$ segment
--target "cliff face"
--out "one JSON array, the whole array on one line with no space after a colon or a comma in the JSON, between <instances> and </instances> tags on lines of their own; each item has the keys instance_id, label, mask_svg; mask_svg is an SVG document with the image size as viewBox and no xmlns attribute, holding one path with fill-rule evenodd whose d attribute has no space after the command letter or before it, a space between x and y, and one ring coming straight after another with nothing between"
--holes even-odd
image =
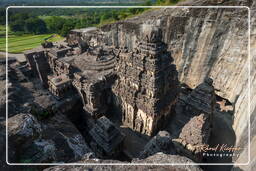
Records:
<instances>
[{"instance_id":1,"label":"cliff face","mask_svg":"<svg viewBox=\"0 0 256 171\"><path fill-rule=\"evenodd\" d=\"M167 9L151 10L137 17L121 22L104 26L100 29L106 35L103 41L109 45L124 46L130 49L134 49L137 38L141 36L140 28L143 23L153 23L160 26L163 30L163 41L168 44L168 48L171 52L175 62L179 75L179 81L186 84L192 88L201 83L206 76L213 78L216 94L226 99L233 104L234 109L233 124L233 128L236 134L236 145L247 148L248 128L248 121L249 117L248 113L250 113L252 133L255 133L255 122L252 117L255 116L256 96L255 89L256 85L255 58L256 35L255 22L255 10L251 10L252 14L251 35L251 58L249 59L248 38L249 34L248 15L248 8L230 9L203 9L181 8L179 9ZM246 163L248 159L247 156L248 152L246 148L243 153L237 161ZM251 95L249 96L249 73L251 84ZM251 8L255 9L255 2L252 3ZM252 100L249 112L249 98ZM255 142L252 136L252 142Z\"/></svg>"}]
</instances>

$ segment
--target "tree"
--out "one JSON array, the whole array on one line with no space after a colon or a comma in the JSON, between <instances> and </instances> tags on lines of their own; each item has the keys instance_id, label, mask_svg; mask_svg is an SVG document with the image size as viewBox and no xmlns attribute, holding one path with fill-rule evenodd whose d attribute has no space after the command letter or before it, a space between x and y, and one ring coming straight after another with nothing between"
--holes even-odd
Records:
<instances>
[{"instance_id":1,"label":"tree","mask_svg":"<svg viewBox=\"0 0 256 171\"><path fill-rule=\"evenodd\" d=\"M10 21L14 21L21 20L25 21L25 20L30 18L34 16L31 16L27 13L21 12L23 13L13 13L15 12L9 14Z\"/></svg>"},{"instance_id":2,"label":"tree","mask_svg":"<svg viewBox=\"0 0 256 171\"><path fill-rule=\"evenodd\" d=\"M47 32L47 28L45 22L42 20L38 18L30 18L26 20L24 26L24 28L25 32L29 33L38 34L46 33Z\"/></svg>"},{"instance_id":3,"label":"tree","mask_svg":"<svg viewBox=\"0 0 256 171\"><path fill-rule=\"evenodd\" d=\"M100 23L103 23L103 21L107 20L111 18L112 18L112 13L109 12L111 11L104 11L100 18Z\"/></svg>"},{"instance_id":4,"label":"tree","mask_svg":"<svg viewBox=\"0 0 256 171\"><path fill-rule=\"evenodd\" d=\"M4 25L6 21L5 20L5 15L6 17L5 13L5 9L3 8L1 8L0 11L0 24L3 25Z\"/></svg>"},{"instance_id":5,"label":"tree","mask_svg":"<svg viewBox=\"0 0 256 171\"><path fill-rule=\"evenodd\" d=\"M118 12L116 10L112 10L112 18L115 20L119 20L118 16Z\"/></svg>"},{"instance_id":6,"label":"tree","mask_svg":"<svg viewBox=\"0 0 256 171\"><path fill-rule=\"evenodd\" d=\"M118 17L121 19L123 19L127 18L128 15L126 11L125 10L121 10Z\"/></svg>"},{"instance_id":7,"label":"tree","mask_svg":"<svg viewBox=\"0 0 256 171\"><path fill-rule=\"evenodd\" d=\"M163 4L167 1L165 0L157 0L156 3L156 4L161 5L159 4Z\"/></svg>"},{"instance_id":8,"label":"tree","mask_svg":"<svg viewBox=\"0 0 256 171\"><path fill-rule=\"evenodd\" d=\"M152 6L152 4L151 0L147 0L144 5L147 6Z\"/></svg>"},{"instance_id":9,"label":"tree","mask_svg":"<svg viewBox=\"0 0 256 171\"><path fill-rule=\"evenodd\" d=\"M70 30L74 29L75 25L75 23L74 23L70 20L66 20L66 22L63 26L61 30L61 31L60 35L63 36L67 36L67 35L70 31Z\"/></svg>"},{"instance_id":10,"label":"tree","mask_svg":"<svg viewBox=\"0 0 256 171\"><path fill-rule=\"evenodd\" d=\"M65 24L65 19L62 17L53 16L51 17L50 17L44 20L46 24L48 31L52 33L60 33L64 24Z\"/></svg>"},{"instance_id":11,"label":"tree","mask_svg":"<svg viewBox=\"0 0 256 171\"><path fill-rule=\"evenodd\" d=\"M10 29L14 32L23 32L24 30L24 21L22 20L15 20L17 21L12 21L9 23Z\"/></svg>"}]
</instances>

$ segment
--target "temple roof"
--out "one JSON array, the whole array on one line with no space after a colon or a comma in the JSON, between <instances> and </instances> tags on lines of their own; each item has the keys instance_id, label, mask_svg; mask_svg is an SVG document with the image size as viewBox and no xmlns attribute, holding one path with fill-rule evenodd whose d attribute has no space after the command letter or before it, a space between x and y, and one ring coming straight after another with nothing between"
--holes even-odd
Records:
<instances>
[{"instance_id":1,"label":"temple roof","mask_svg":"<svg viewBox=\"0 0 256 171\"><path fill-rule=\"evenodd\" d=\"M108 153L112 151L119 146L119 144L123 141L124 137L124 136L109 119L104 116L97 120L96 124L89 132L92 137L97 144L104 149L104 151Z\"/></svg>"}]
</instances>

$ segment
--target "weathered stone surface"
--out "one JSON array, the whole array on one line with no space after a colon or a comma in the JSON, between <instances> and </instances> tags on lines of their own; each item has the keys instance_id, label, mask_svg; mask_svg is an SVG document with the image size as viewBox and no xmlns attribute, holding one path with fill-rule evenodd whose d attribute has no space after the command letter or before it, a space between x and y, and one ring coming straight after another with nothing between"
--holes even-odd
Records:
<instances>
[{"instance_id":1,"label":"weathered stone surface","mask_svg":"<svg viewBox=\"0 0 256 171\"><path fill-rule=\"evenodd\" d=\"M16 152L16 157L15 161L9 161L12 162L30 163L59 162L70 162L81 159L83 157L93 157L93 153L86 143L81 135L73 125L72 123L65 118L65 116L58 114L51 118L45 122L40 122L33 116L29 114L18 114L13 117L9 118L8 127L8 135L11 146L9 147L15 148Z\"/></svg>"},{"instance_id":2,"label":"weathered stone surface","mask_svg":"<svg viewBox=\"0 0 256 171\"><path fill-rule=\"evenodd\" d=\"M205 114L201 114L198 116L196 116L192 118L191 119L182 129L181 134L180 132L179 138L180 138L186 141L187 143L192 145L193 146L198 146L206 144L208 144L208 142L210 135L210 125L209 116Z\"/></svg>"},{"instance_id":3,"label":"weathered stone surface","mask_svg":"<svg viewBox=\"0 0 256 171\"><path fill-rule=\"evenodd\" d=\"M247 97L248 88L247 71L247 41L244 35L246 35L247 23L246 12L237 12L233 9L222 11L217 15L215 9L199 10L192 10L188 9L182 10L178 9L165 9L161 10L155 10L147 12L141 16L133 19L129 19L128 22L122 22L108 26L102 29L109 38L105 37L109 44L113 43L120 44L127 47L128 51L134 47L137 37L139 34L140 23L150 20L160 24L164 34L163 38L168 47L173 53L175 63L179 72L179 80L188 84L192 89L196 86L208 75L214 79L214 85L217 89L217 94L223 97L234 104L235 113L234 118L234 126L236 133L237 146L247 147L247 134L248 124L244 124L247 119L246 112L248 108ZM251 119L255 114L255 101L254 90L255 78L254 55L252 61L251 83L252 88L251 105ZM245 148L244 152L238 160L242 162L247 161L247 148ZM246 4L245 2L223 1L223 4ZM209 4L207 0L193 2L194 5ZM255 27L252 30L252 46L255 46L255 35L254 37ZM255 123L253 119L251 121L254 135ZM253 55L255 48L252 48ZM252 145L255 142L252 138Z\"/></svg>"},{"instance_id":4,"label":"weathered stone surface","mask_svg":"<svg viewBox=\"0 0 256 171\"><path fill-rule=\"evenodd\" d=\"M37 75L42 83L43 86L47 88L48 86L47 74L51 73L50 72L50 67L45 54L44 49L38 49L40 50L32 51L28 51L24 54L27 60L31 70Z\"/></svg>"},{"instance_id":5,"label":"weathered stone surface","mask_svg":"<svg viewBox=\"0 0 256 171\"><path fill-rule=\"evenodd\" d=\"M124 165L108 166L102 166L99 165L95 166L57 166L45 169L43 170L46 171L70 171L75 170L79 171L90 170L101 171L120 170L124 171L135 170L141 171L148 170L153 171L158 170L179 171L202 171L202 170L199 166L193 165L187 165L167 166L159 166L151 165L153 166L137 165L139 166L133 165L128 166ZM157 153L157 154L142 160L138 160L131 162L135 164L152 163L161 163L165 164L178 163L184 163L188 164L194 162L185 157L180 156L176 155L169 155L161 153ZM83 161L79 161L79 163L92 163L96 164L107 163L109 164L113 163L128 164L126 163L113 160L81 160Z\"/></svg>"},{"instance_id":6,"label":"weathered stone surface","mask_svg":"<svg viewBox=\"0 0 256 171\"><path fill-rule=\"evenodd\" d=\"M209 140L211 132L211 124L209 115L207 114L202 113L202 114L192 117L191 119L182 129L178 139L174 139L172 140L174 144L178 154L181 155L185 156L197 162L202 162L204 157L203 156L202 150L201 148L205 146L209 145Z\"/></svg>"},{"instance_id":7,"label":"weathered stone surface","mask_svg":"<svg viewBox=\"0 0 256 171\"><path fill-rule=\"evenodd\" d=\"M177 138L182 136L185 141L190 135L191 131L196 131L198 137L190 137L196 139L200 137L202 141L201 143L206 143L206 145L210 135L213 120L213 116L215 111L216 103L216 99L213 85L213 80L207 77L203 82L190 92L188 94L182 93L176 103L175 113L174 117L170 119L170 123L168 129L174 138ZM193 142L189 140L191 143Z\"/></svg>"},{"instance_id":8,"label":"weathered stone surface","mask_svg":"<svg viewBox=\"0 0 256 171\"><path fill-rule=\"evenodd\" d=\"M42 127L38 120L32 115L30 114L18 114L8 119L8 133L9 141L17 145L21 145L27 141L28 140L32 140L37 138L42 132Z\"/></svg>"},{"instance_id":9,"label":"weathered stone surface","mask_svg":"<svg viewBox=\"0 0 256 171\"><path fill-rule=\"evenodd\" d=\"M248 94L248 88L250 87L244 87L242 94L238 98L242 100L236 101L239 102L236 106L239 110L240 111L244 110L244 112L236 112L235 119L234 127L236 134L237 138L236 145L245 148L238 158L234 159L237 163L244 163L248 161L248 155L249 143L251 148L250 157L251 160L249 165L242 166L238 164L234 165L239 169L246 170L255 170L256 168L256 162L255 158L256 152L254 147L256 146L256 142L255 138L256 134L256 94L256 47L256 16L255 18L256 12L256 3L255 1L251 1L251 7L250 5L251 15L251 37L250 47L251 45L250 52L251 56L250 57L250 82L251 80L250 89L250 110L248 113L248 106L246 105ZM249 114L250 122L250 141L248 144L248 128L249 130L247 119ZM244 100L240 98L242 98L243 96Z\"/></svg>"},{"instance_id":10,"label":"weathered stone surface","mask_svg":"<svg viewBox=\"0 0 256 171\"><path fill-rule=\"evenodd\" d=\"M141 152L140 157L142 159L146 158L155 154L159 152L162 152L166 154L170 154L172 155L176 154L175 146L173 144L170 135L167 131L159 131L157 135L155 136L145 145L144 150L145 151Z\"/></svg>"},{"instance_id":11,"label":"weathered stone surface","mask_svg":"<svg viewBox=\"0 0 256 171\"><path fill-rule=\"evenodd\" d=\"M103 116L97 120L95 125L89 132L92 138L92 140L90 143L91 148L95 151L96 155L101 158L108 157L112 157L117 156L120 152L122 148L122 141L124 140L124 136L120 131L109 119L104 116Z\"/></svg>"},{"instance_id":12,"label":"weathered stone surface","mask_svg":"<svg viewBox=\"0 0 256 171\"><path fill-rule=\"evenodd\" d=\"M137 47L131 52L122 52L119 54L116 71L119 78L113 87L113 91L115 94L121 101L119 105L122 106L122 122L133 130L150 136L156 134L158 130L165 126L165 120L169 117L171 109L176 100L178 91L178 83L175 66L173 65L171 56L167 50L165 45L161 40L162 34L162 30L158 27L149 24L145 24L140 27L143 33L138 40Z\"/></svg>"},{"instance_id":13,"label":"weathered stone surface","mask_svg":"<svg viewBox=\"0 0 256 171\"><path fill-rule=\"evenodd\" d=\"M2 155L0 157L0 164L2 169L6 169L7 170L8 168L6 162L6 151L5 138L6 136L4 124L3 126L1 122L0 124L0 150L2 153Z\"/></svg>"},{"instance_id":14,"label":"weathered stone surface","mask_svg":"<svg viewBox=\"0 0 256 171\"><path fill-rule=\"evenodd\" d=\"M6 112L6 90L5 86L6 88L5 69L5 65L1 64L0 65L0 74L1 72L0 79L0 121L4 120Z\"/></svg>"},{"instance_id":15,"label":"weathered stone surface","mask_svg":"<svg viewBox=\"0 0 256 171\"><path fill-rule=\"evenodd\" d=\"M48 80L49 90L53 95L59 99L65 97L66 95L66 98L68 93L69 95L74 93L72 84L72 80L70 79L68 75L64 74L56 76L48 76Z\"/></svg>"},{"instance_id":16,"label":"weathered stone surface","mask_svg":"<svg viewBox=\"0 0 256 171\"><path fill-rule=\"evenodd\" d=\"M177 102L175 110L176 111L174 117L170 119L170 124L168 129L172 134L174 141L175 146L178 150L178 154L184 155L194 160L194 161L201 162L203 158L199 146L205 145L209 145L209 139L211 134L213 122L213 115L216 115L215 111L216 101L213 84L213 80L210 78L205 78L205 80L194 89L192 91L187 93L186 91L181 94Z\"/></svg>"},{"instance_id":17,"label":"weathered stone surface","mask_svg":"<svg viewBox=\"0 0 256 171\"><path fill-rule=\"evenodd\" d=\"M190 88L195 88L206 76L210 76L214 81L214 85L217 94L229 100L234 106L234 118L234 128L237 138L236 143L245 145L247 140L248 124L244 124L247 120L248 113L252 114L256 105L254 93L252 93L251 100L251 111L248 111L248 80L249 72L248 63L248 13L246 7L242 9L175 9L165 9L150 11L143 14L141 16L130 19L125 22L121 22L101 27L104 33L106 32L108 43L117 44L121 46L125 46L131 49L135 48L137 38L140 33L139 29L141 24L148 21L159 25L163 30L163 39L171 51L179 74L179 81L187 84ZM225 1L220 5L240 5L240 4L252 6L252 13L254 10L255 2L249 1ZM251 56L251 88L254 92L255 77L254 56ZM255 47L255 27L254 16L252 15L251 43L251 47ZM210 2L206 0L199 0L195 1L189 1L187 4L201 5L216 4L214 1ZM253 54L255 48L251 48L251 54Z\"/></svg>"}]
</instances>

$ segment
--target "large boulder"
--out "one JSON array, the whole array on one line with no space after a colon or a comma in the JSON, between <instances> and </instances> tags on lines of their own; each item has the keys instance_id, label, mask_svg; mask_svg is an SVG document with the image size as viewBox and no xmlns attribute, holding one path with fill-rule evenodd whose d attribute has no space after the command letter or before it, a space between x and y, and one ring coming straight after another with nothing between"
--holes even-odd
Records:
<instances>
[{"instance_id":1,"label":"large boulder","mask_svg":"<svg viewBox=\"0 0 256 171\"><path fill-rule=\"evenodd\" d=\"M25 143L28 140L32 140L38 137L42 131L42 129L41 125L38 121L33 115L29 114L18 114L8 119L8 133L9 141L18 145L19 144Z\"/></svg>"},{"instance_id":2,"label":"large boulder","mask_svg":"<svg viewBox=\"0 0 256 171\"><path fill-rule=\"evenodd\" d=\"M195 165L194 166L195 163L189 159L188 158L176 155L171 155L160 153L158 153L154 155L142 160L135 160L130 164L139 164L137 165L123 165L129 163L112 160L84 160L78 161L78 163L83 164L90 164L88 163L97 164L101 164L105 163L110 164L110 165L106 166L98 165L90 166L86 165L82 166L76 166L72 165L68 166L57 166L44 169L44 171L74 171L72 170L81 171L108 171L117 170L128 171L133 170L142 171L146 170L153 171L159 170L178 171L202 171L202 170L199 166ZM168 165L164 165L160 166L156 165L150 165L153 163L165 164L178 163L183 163L188 164L186 165L178 165L174 166ZM111 165L111 164L112 163L118 163L121 165ZM146 166L145 163L149 163ZM193 165L188 165L189 164L193 164Z\"/></svg>"},{"instance_id":3,"label":"large boulder","mask_svg":"<svg viewBox=\"0 0 256 171\"><path fill-rule=\"evenodd\" d=\"M11 162L32 163L73 162L82 158L89 158L95 155L93 153L86 143L82 136L72 123L62 114L57 114L51 118L42 121L38 121L33 115L29 114L18 114L8 119L8 125L9 149L15 149L15 158L10 159Z\"/></svg>"},{"instance_id":4,"label":"large boulder","mask_svg":"<svg viewBox=\"0 0 256 171\"><path fill-rule=\"evenodd\" d=\"M166 131L160 131L157 135L152 138L145 146L143 151L141 152L140 157L142 159L147 157L150 156L154 155L155 153L162 152L166 154L176 154L176 151L171 139L170 134Z\"/></svg>"},{"instance_id":5,"label":"large boulder","mask_svg":"<svg viewBox=\"0 0 256 171\"><path fill-rule=\"evenodd\" d=\"M198 116L193 117L187 124L183 127L179 137L184 140L188 143L194 146L208 144L208 142L210 135L210 127L209 116L202 113Z\"/></svg>"}]
</instances>

